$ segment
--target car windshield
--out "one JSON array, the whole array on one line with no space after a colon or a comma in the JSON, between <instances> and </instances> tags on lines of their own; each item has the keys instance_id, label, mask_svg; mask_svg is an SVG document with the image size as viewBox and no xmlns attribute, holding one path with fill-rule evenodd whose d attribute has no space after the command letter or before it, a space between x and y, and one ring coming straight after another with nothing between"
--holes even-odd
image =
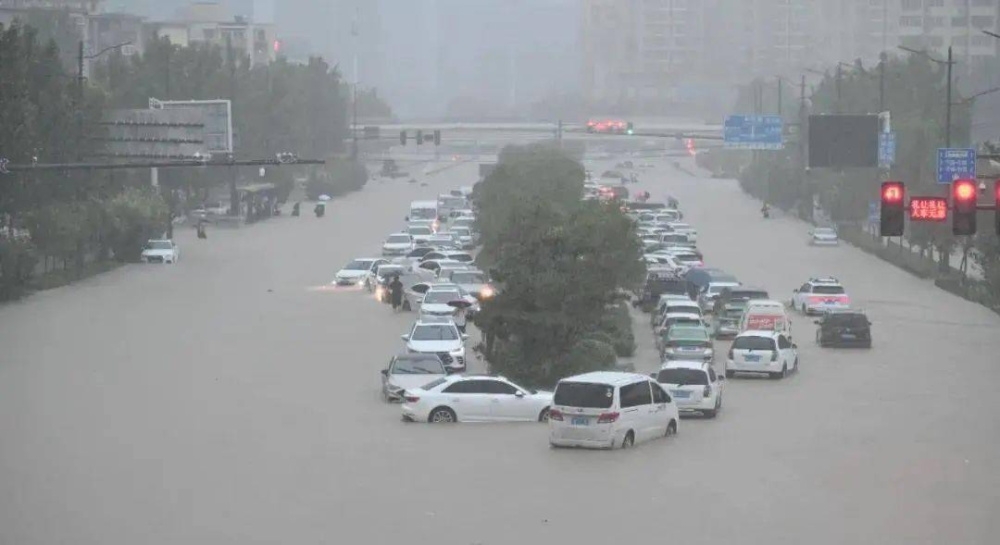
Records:
<instances>
[{"instance_id":1,"label":"car windshield","mask_svg":"<svg viewBox=\"0 0 1000 545\"><path fill-rule=\"evenodd\" d=\"M844 287L837 285L818 285L813 287L812 293L819 294L844 294L845 292Z\"/></svg>"},{"instance_id":2,"label":"car windshield","mask_svg":"<svg viewBox=\"0 0 1000 545\"><path fill-rule=\"evenodd\" d=\"M404 273L405 269L401 266L397 265L392 265L388 264L386 265L382 265L378 267L377 272L378 276L384 276Z\"/></svg>"},{"instance_id":3,"label":"car windshield","mask_svg":"<svg viewBox=\"0 0 1000 545\"><path fill-rule=\"evenodd\" d=\"M827 315L825 322L837 327L867 327L868 323L868 319L864 314L840 313Z\"/></svg>"},{"instance_id":4,"label":"car windshield","mask_svg":"<svg viewBox=\"0 0 1000 545\"><path fill-rule=\"evenodd\" d=\"M387 243L408 243L412 241L408 235L393 235L387 238Z\"/></svg>"},{"instance_id":5,"label":"car windshield","mask_svg":"<svg viewBox=\"0 0 1000 545\"><path fill-rule=\"evenodd\" d=\"M741 336L734 340L732 348L744 350L773 350L774 346L774 341L772 338L756 336Z\"/></svg>"},{"instance_id":6,"label":"car windshield","mask_svg":"<svg viewBox=\"0 0 1000 545\"><path fill-rule=\"evenodd\" d=\"M429 235L433 233L430 227L422 226L412 226L408 228L408 232L412 235Z\"/></svg>"},{"instance_id":7,"label":"car windshield","mask_svg":"<svg viewBox=\"0 0 1000 545\"><path fill-rule=\"evenodd\" d=\"M611 385L591 383L564 381L558 384L554 393L553 404L562 406L601 409L611 407L614 389Z\"/></svg>"},{"instance_id":8,"label":"car windshield","mask_svg":"<svg viewBox=\"0 0 1000 545\"><path fill-rule=\"evenodd\" d=\"M437 219L438 214L436 209L432 208L412 208L410 215L411 219L417 220L421 219L432 220Z\"/></svg>"},{"instance_id":9,"label":"car windshield","mask_svg":"<svg viewBox=\"0 0 1000 545\"><path fill-rule=\"evenodd\" d=\"M451 341L459 339L458 331L454 326L445 324L432 324L428 325L417 325L414 329L410 339L416 341Z\"/></svg>"},{"instance_id":10,"label":"car windshield","mask_svg":"<svg viewBox=\"0 0 1000 545\"><path fill-rule=\"evenodd\" d=\"M160 250L167 250L172 249L172 244L168 241L150 241L147 246L149 249Z\"/></svg>"},{"instance_id":11,"label":"car windshield","mask_svg":"<svg viewBox=\"0 0 1000 545\"><path fill-rule=\"evenodd\" d=\"M486 283L483 273L475 272L456 272L451 275L451 281L460 284L482 284Z\"/></svg>"},{"instance_id":12,"label":"car windshield","mask_svg":"<svg viewBox=\"0 0 1000 545\"><path fill-rule=\"evenodd\" d=\"M667 309L667 313L678 313L701 314L701 309L698 305L692 304L668 304Z\"/></svg>"},{"instance_id":13,"label":"car windshield","mask_svg":"<svg viewBox=\"0 0 1000 545\"><path fill-rule=\"evenodd\" d=\"M703 342L709 341L709 336L707 331L703 328L681 327L672 327L669 332L668 340L673 341L680 341Z\"/></svg>"},{"instance_id":14,"label":"car windshield","mask_svg":"<svg viewBox=\"0 0 1000 545\"><path fill-rule=\"evenodd\" d=\"M836 235L836 231L832 229L828 228L819 228L814 231L815 234L820 235Z\"/></svg>"},{"instance_id":15,"label":"car windshield","mask_svg":"<svg viewBox=\"0 0 1000 545\"><path fill-rule=\"evenodd\" d=\"M707 372L698 369L680 368L672 368L670 369L664 369L658 372L657 381L666 384L675 384L680 386L689 385L708 385L709 383Z\"/></svg>"},{"instance_id":16,"label":"car windshield","mask_svg":"<svg viewBox=\"0 0 1000 545\"><path fill-rule=\"evenodd\" d=\"M767 299L769 294L765 291L733 290L730 297L732 299L741 299L745 300L758 299Z\"/></svg>"},{"instance_id":17,"label":"car windshield","mask_svg":"<svg viewBox=\"0 0 1000 545\"><path fill-rule=\"evenodd\" d=\"M432 291L428 291L423 301L424 304L446 304L450 302L462 300L461 294L457 291L441 291L436 290Z\"/></svg>"},{"instance_id":18,"label":"car windshield","mask_svg":"<svg viewBox=\"0 0 1000 545\"><path fill-rule=\"evenodd\" d=\"M445 374L446 371L440 359L434 357L414 358L408 357L406 358L400 358L396 360L392 368L392 374L404 374L408 375L421 374Z\"/></svg>"},{"instance_id":19,"label":"car windshield","mask_svg":"<svg viewBox=\"0 0 1000 545\"><path fill-rule=\"evenodd\" d=\"M354 260L348 264L343 268L346 270L370 270L373 261L363 260Z\"/></svg>"}]
</instances>

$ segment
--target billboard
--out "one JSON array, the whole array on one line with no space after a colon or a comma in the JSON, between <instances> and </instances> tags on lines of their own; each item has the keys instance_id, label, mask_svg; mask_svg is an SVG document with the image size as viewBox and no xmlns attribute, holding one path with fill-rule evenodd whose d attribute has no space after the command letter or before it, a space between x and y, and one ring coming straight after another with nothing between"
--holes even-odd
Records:
<instances>
[{"instance_id":1,"label":"billboard","mask_svg":"<svg viewBox=\"0 0 1000 545\"><path fill-rule=\"evenodd\" d=\"M808 128L809 168L877 167L879 151L879 119L877 115L841 115L810 115Z\"/></svg>"},{"instance_id":2,"label":"billboard","mask_svg":"<svg viewBox=\"0 0 1000 545\"><path fill-rule=\"evenodd\" d=\"M203 138L205 150L211 154L225 154L232 153L234 148L232 118L232 108L230 100L208 100L168 101L149 98L149 106L150 110L184 110L202 112L203 124Z\"/></svg>"}]
</instances>

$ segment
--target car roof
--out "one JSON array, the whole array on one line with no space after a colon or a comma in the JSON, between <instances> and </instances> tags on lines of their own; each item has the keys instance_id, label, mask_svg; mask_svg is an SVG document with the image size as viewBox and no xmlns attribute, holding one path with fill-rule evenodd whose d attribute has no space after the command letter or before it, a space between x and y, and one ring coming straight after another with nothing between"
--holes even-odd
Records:
<instances>
[{"instance_id":1,"label":"car roof","mask_svg":"<svg viewBox=\"0 0 1000 545\"><path fill-rule=\"evenodd\" d=\"M664 362L661 366L659 370L672 369L687 369L707 371L708 362L700 361L674 360Z\"/></svg>"},{"instance_id":2,"label":"car roof","mask_svg":"<svg viewBox=\"0 0 1000 545\"><path fill-rule=\"evenodd\" d=\"M449 324L454 325L454 320L448 316L433 316L421 315L415 323L414 327L424 326L447 325Z\"/></svg>"},{"instance_id":3,"label":"car roof","mask_svg":"<svg viewBox=\"0 0 1000 545\"><path fill-rule=\"evenodd\" d=\"M634 373L630 373L606 371L595 371L562 379L560 382L578 382L619 386L629 384L643 380L649 380L649 376Z\"/></svg>"},{"instance_id":4,"label":"car roof","mask_svg":"<svg viewBox=\"0 0 1000 545\"><path fill-rule=\"evenodd\" d=\"M391 233L387 236L391 237L394 236L410 236L410 234L406 232L393 232L395 233Z\"/></svg>"},{"instance_id":5,"label":"car roof","mask_svg":"<svg viewBox=\"0 0 1000 545\"><path fill-rule=\"evenodd\" d=\"M779 308L784 309L785 307L784 303L779 301L767 299L750 299L747 303L748 307L775 308Z\"/></svg>"},{"instance_id":6,"label":"car roof","mask_svg":"<svg viewBox=\"0 0 1000 545\"><path fill-rule=\"evenodd\" d=\"M808 280L808 283L815 285L841 285L840 281L834 277L813 277Z\"/></svg>"},{"instance_id":7,"label":"car roof","mask_svg":"<svg viewBox=\"0 0 1000 545\"><path fill-rule=\"evenodd\" d=\"M424 200L422 201L411 201L411 208L414 207L430 206L437 207L437 200Z\"/></svg>"},{"instance_id":8,"label":"car roof","mask_svg":"<svg viewBox=\"0 0 1000 545\"><path fill-rule=\"evenodd\" d=\"M775 339L783 333L778 331L768 330L748 330L738 334L736 338L743 337L764 337L768 338Z\"/></svg>"}]
</instances>

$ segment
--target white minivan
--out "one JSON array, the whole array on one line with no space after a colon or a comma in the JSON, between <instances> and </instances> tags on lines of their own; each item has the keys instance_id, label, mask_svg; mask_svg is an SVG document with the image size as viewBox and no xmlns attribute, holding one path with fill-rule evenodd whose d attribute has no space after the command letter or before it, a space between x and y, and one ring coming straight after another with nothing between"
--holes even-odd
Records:
<instances>
[{"instance_id":1,"label":"white minivan","mask_svg":"<svg viewBox=\"0 0 1000 545\"><path fill-rule=\"evenodd\" d=\"M631 373L607 372L592 372L563 379L557 383L549 416L549 442L553 447L628 448L644 441L677 433L679 420L678 409L671 397L660 385L647 376Z\"/></svg>"}]
</instances>

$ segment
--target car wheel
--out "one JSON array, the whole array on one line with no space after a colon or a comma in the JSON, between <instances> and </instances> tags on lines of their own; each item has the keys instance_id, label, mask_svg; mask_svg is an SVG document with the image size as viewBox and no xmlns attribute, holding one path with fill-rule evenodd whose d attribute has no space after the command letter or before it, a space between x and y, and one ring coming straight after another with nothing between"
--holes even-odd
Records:
<instances>
[{"instance_id":1,"label":"car wheel","mask_svg":"<svg viewBox=\"0 0 1000 545\"><path fill-rule=\"evenodd\" d=\"M707 418L715 418L717 415L717 409L710 409L712 410L707 410L703 411L703 415Z\"/></svg>"},{"instance_id":2,"label":"car wheel","mask_svg":"<svg viewBox=\"0 0 1000 545\"><path fill-rule=\"evenodd\" d=\"M453 423L457 422L457 417L454 411L446 407L438 407L431 412L428 420L432 423Z\"/></svg>"},{"instance_id":3,"label":"car wheel","mask_svg":"<svg viewBox=\"0 0 1000 545\"><path fill-rule=\"evenodd\" d=\"M666 437L670 437L677 434L677 423L675 420L671 420L668 424L665 434Z\"/></svg>"},{"instance_id":4,"label":"car wheel","mask_svg":"<svg viewBox=\"0 0 1000 545\"><path fill-rule=\"evenodd\" d=\"M542 423L547 423L549 420L550 409L546 406L540 413L538 417L538 421Z\"/></svg>"},{"instance_id":5,"label":"car wheel","mask_svg":"<svg viewBox=\"0 0 1000 545\"><path fill-rule=\"evenodd\" d=\"M775 373L771 373L770 375L772 379L782 379L787 377L788 371L787 364L783 364L782 371Z\"/></svg>"},{"instance_id":6,"label":"car wheel","mask_svg":"<svg viewBox=\"0 0 1000 545\"><path fill-rule=\"evenodd\" d=\"M621 445L621 449L628 449L634 447L634 434L631 430L626 433ZM669 425L668 428L669 430Z\"/></svg>"}]
</instances>

